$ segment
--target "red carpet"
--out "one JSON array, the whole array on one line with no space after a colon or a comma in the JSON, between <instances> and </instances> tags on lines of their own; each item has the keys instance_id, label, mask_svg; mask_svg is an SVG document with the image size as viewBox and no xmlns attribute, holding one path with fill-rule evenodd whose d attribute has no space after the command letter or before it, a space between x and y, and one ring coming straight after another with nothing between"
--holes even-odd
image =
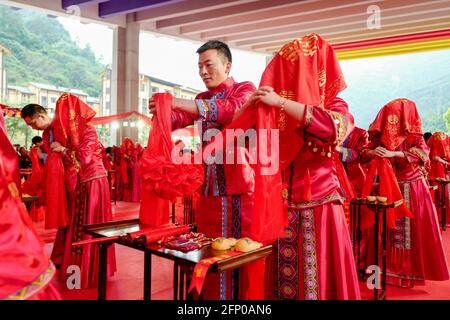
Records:
<instances>
[{"instance_id":1,"label":"red carpet","mask_svg":"<svg viewBox=\"0 0 450 320\"><path fill-rule=\"evenodd\" d=\"M117 266L117 271L115 275L108 280L107 299L114 300L134 300L143 298L143 274L144 256L142 252L122 246L116 244ZM419 286L409 289L387 286L387 300L450 300L450 280L445 282L431 281L427 281L425 286ZM172 300L172 262L158 257L153 257L152 264L158 268L153 267L152 284L152 299L159 300ZM55 279L54 284L59 290L63 298L71 300L90 299L97 299L97 289L83 290L68 290L65 284ZM121 220L137 218L139 215L139 203L132 203L118 202L113 207L113 214L114 220ZM39 234L47 242L46 249L50 255L56 230L43 230L43 222L37 225ZM446 253L447 260L450 261L450 228L443 235L444 248ZM373 291L369 290L364 282L360 282L362 298L366 300L373 300ZM182 207L176 205L176 212L177 220L182 219Z\"/></svg>"}]
</instances>

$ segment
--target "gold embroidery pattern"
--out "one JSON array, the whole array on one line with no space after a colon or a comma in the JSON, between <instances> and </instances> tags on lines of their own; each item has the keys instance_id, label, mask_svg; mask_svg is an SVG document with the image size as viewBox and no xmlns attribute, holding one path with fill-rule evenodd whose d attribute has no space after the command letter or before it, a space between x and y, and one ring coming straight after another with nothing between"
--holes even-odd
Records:
<instances>
[{"instance_id":1,"label":"gold embroidery pattern","mask_svg":"<svg viewBox=\"0 0 450 320\"><path fill-rule=\"evenodd\" d=\"M76 152L74 151L72 151L71 154L71 158L75 167L75 168L78 173L81 168L81 164L79 160L78 160L76 156Z\"/></svg>"},{"instance_id":2,"label":"gold embroidery pattern","mask_svg":"<svg viewBox=\"0 0 450 320\"><path fill-rule=\"evenodd\" d=\"M280 110L277 121L277 126L279 130L284 131L286 128L286 122L287 124L286 116L285 112L282 110ZM285 98L289 100L295 100L296 95L294 91L281 89L283 90L280 90L279 95L280 97Z\"/></svg>"},{"instance_id":3,"label":"gold embroidery pattern","mask_svg":"<svg viewBox=\"0 0 450 320\"><path fill-rule=\"evenodd\" d=\"M413 154L417 155L420 159L421 161L425 163L429 161L429 158L427 153L421 149L415 147L411 147L409 151Z\"/></svg>"},{"instance_id":4,"label":"gold embroidery pattern","mask_svg":"<svg viewBox=\"0 0 450 320\"><path fill-rule=\"evenodd\" d=\"M324 67L318 74L319 87L323 87L326 83L326 71Z\"/></svg>"},{"instance_id":5,"label":"gold embroidery pattern","mask_svg":"<svg viewBox=\"0 0 450 320\"><path fill-rule=\"evenodd\" d=\"M303 202L293 203L289 204L289 208L294 209L305 209L325 204L326 203L331 202L338 201L342 203L344 202L342 197L341 197L337 191L334 191L334 192L327 196L321 199L313 200L305 202Z\"/></svg>"},{"instance_id":6,"label":"gold embroidery pattern","mask_svg":"<svg viewBox=\"0 0 450 320\"><path fill-rule=\"evenodd\" d=\"M31 283L25 287L19 290L5 298L5 300L25 300L32 296L38 292L43 288L50 282L54 275L56 270L54 265L50 261L50 264L46 270L41 274Z\"/></svg>"},{"instance_id":7,"label":"gold embroidery pattern","mask_svg":"<svg viewBox=\"0 0 450 320\"><path fill-rule=\"evenodd\" d=\"M405 218L404 222L405 242L405 248L407 249L411 249L411 222L409 218ZM405 202L408 208L411 208L410 191L410 184L404 184L403 187L403 194Z\"/></svg>"},{"instance_id":8,"label":"gold embroidery pattern","mask_svg":"<svg viewBox=\"0 0 450 320\"><path fill-rule=\"evenodd\" d=\"M406 249L411 250L411 222L409 218L404 217L396 219L396 227L392 230L390 235L392 239L391 241L393 248L400 249ZM402 195L408 208L410 208L410 183L406 183L401 185Z\"/></svg>"},{"instance_id":9,"label":"gold embroidery pattern","mask_svg":"<svg viewBox=\"0 0 450 320\"><path fill-rule=\"evenodd\" d=\"M301 211L301 218L300 222L301 228L301 233L303 265L304 296L305 300L319 300L319 287L318 276L317 259L315 235L314 214L313 208L307 210Z\"/></svg>"},{"instance_id":10,"label":"gold embroidery pattern","mask_svg":"<svg viewBox=\"0 0 450 320\"><path fill-rule=\"evenodd\" d=\"M324 88L324 95L325 96L321 97L321 103L323 107L325 103L329 103L332 98L334 99L337 95L339 91L343 90L346 86L343 76L341 74L335 81Z\"/></svg>"},{"instance_id":11,"label":"gold embroidery pattern","mask_svg":"<svg viewBox=\"0 0 450 320\"><path fill-rule=\"evenodd\" d=\"M277 126L280 131L284 131L286 128L286 116L284 112L285 111L280 111L279 115L278 116L277 122Z\"/></svg>"},{"instance_id":12,"label":"gold embroidery pattern","mask_svg":"<svg viewBox=\"0 0 450 320\"><path fill-rule=\"evenodd\" d=\"M317 35L312 35L306 36L300 39L296 39L289 43L283 46L279 53L282 57L288 60L293 61L298 60L300 56L314 56L317 51L317 47L318 39Z\"/></svg>"},{"instance_id":13,"label":"gold embroidery pattern","mask_svg":"<svg viewBox=\"0 0 450 320\"><path fill-rule=\"evenodd\" d=\"M311 125L313 117L313 108L315 107L308 105L306 105L305 110L305 128Z\"/></svg>"},{"instance_id":14,"label":"gold embroidery pattern","mask_svg":"<svg viewBox=\"0 0 450 320\"><path fill-rule=\"evenodd\" d=\"M437 132L435 135L435 136L437 140L442 140L440 141L446 140L447 136L445 133L441 132Z\"/></svg>"},{"instance_id":15,"label":"gold embroidery pattern","mask_svg":"<svg viewBox=\"0 0 450 320\"><path fill-rule=\"evenodd\" d=\"M294 100L296 95L294 91L288 90L286 90L282 89L281 91L280 89L279 95L280 97L285 98L290 100Z\"/></svg>"},{"instance_id":16,"label":"gold embroidery pattern","mask_svg":"<svg viewBox=\"0 0 450 320\"><path fill-rule=\"evenodd\" d=\"M347 131L347 121L346 117L342 114L338 112L330 111L330 115L331 115L337 128L337 140L336 142L338 145L342 143L345 139L345 138Z\"/></svg>"}]
</instances>

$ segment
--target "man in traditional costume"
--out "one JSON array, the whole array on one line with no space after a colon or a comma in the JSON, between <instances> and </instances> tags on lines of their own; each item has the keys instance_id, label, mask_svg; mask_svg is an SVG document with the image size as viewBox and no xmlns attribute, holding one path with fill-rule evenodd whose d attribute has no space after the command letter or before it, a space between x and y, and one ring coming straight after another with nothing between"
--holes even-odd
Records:
<instances>
[{"instance_id":1,"label":"man in traditional costume","mask_svg":"<svg viewBox=\"0 0 450 320\"><path fill-rule=\"evenodd\" d=\"M229 47L223 42L213 40L207 42L198 49L199 59L198 63L199 74L208 90L197 95L194 101L185 99L173 98L172 131L191 125L196 121L200 122L199 132L204 147L209 140L205 136L221 130L232 121L234 115L244 104L256 89L251 82L236 83L229 75L232 63L232 57ZM205 164L205 179L196 210L195 221L200 232L212 237L232 237L239 238L249 236L252 222L252 193L254 189L254 174L250 165L245 160L243 164L223 164L217 163ZM205 298L219 298L219 291L217 286L213 286L208 276L205 283ZM226 281L224 276L221 276L220 291L220 298L229 297L230 283ZM238 147L236 151L246 155L248 149L244 147ZM149 106L152 113L155 108L154 101L150 100Z\"/></svg>"},{"instance_id":2,"label":"man in traditional costume","mask_svg":"<svg viewBox=\"0 0 450 320\"><path fill-rule=\"evenodd\" d=\"M76 96L65 93L56 102L55 118L51 120L42 106L34 104L27 105L22 110L22 117L29 126L36 130L43 130L44 150L49 154L46 162L47 180L47 209L46 224L48 218L52 220L54 225L60 227L68 225L67 232L60 232L60 237L56 239L52 255L55 259L55 263L61 263L60 279L64 281L67 277L66 270L70 265L79 265L81 272L81 288L88 288L97 286L98 250L96 245L90 245L73 247L72 243L88 238L83 231L83 225L106 222L112 220L112 215L107 174L102 161L102 146L95 129L89 122L95 115L94 111ZM115 272L115 257L113 247L110 247L108 266L110 276Z\"/></svg>"}]
</instances>

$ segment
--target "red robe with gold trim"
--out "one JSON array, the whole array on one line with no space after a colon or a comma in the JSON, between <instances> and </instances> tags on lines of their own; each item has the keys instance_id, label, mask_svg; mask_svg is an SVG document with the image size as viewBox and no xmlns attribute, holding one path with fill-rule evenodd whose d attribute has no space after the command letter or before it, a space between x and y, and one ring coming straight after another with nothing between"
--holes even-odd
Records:
<instances>
[{"instance_id":1,"label":"red robe with gold trim","mask_svg":"<svg viewBox=\"0 0 450 320\"><path fill-rule=\"evenodd\" d=\"M66 233L61 232L61 237L57 237L52 255L61 263L60 279L64 281L70 275L66 274L67 267L71 265L78 265L81 270L81 288L97 287L98 278L98 249L96 245L87 245L80 247L72 247L72 243L91 237L82 232L84 225L112 221L112 214L109 187L106 170L103 164L103 147L93 126L89 125L89 121L94 117L95 112L76 96L69 94L64 94L57 100L55 118L50 126L44 133L44 143L49 149L51 142L56 141L68 149L62 157L66 185L62 192L52 192L60 198L67 194L68 216L68 228ZM110 246L108 261L109 276L116 271L114 247ZM47 159L47 174L51 168L49 159ZM47 193L47 199L51 194Z\"/></svg>"},{"instance_id":2,"label":"red robe with gold trim","mask_svg":"<svg viewBox=\"0 0 450 320\"><path fill-rule=\"evenodd\" d=\"M279 239L277 258L275 269L276 297L282 299L360 299L359 287L349 234L339 191L340 186L334 161L335 146L341 144L353 127L353 118L349 113L347 103L335 96L346 87L344 79L332 47L317 33L295 40L285 45L272 60L263 75L261 85L269 85L281 96L305 105L303 123L278 110L277 120L280 131L280 163L284 170L283 181L286 188L285 195L289 210L289 224L286 230L285 238Z\"/></svg>"},{"instance_id":3,"label":"red robe with gold trim","mask_svg":"<svg viewBox=\"0 0 450 320\"><path fill-rule=\"evenodd\" d=\"M404 154L403 158L389 158L393 167L403 196L404 202L413 214L413 218L402 217L395 220L395 227L389 230L387 240L387 283L403 287L425 284L425 280L443 281L449 279L449 271L443 248L437 215L428 186L425 180L422 167L429 161L429 149L424 140L421 128L421 120L414 102L407 99L396 99L387 104L381 109L376 118L369 128L370 143L367 149L374 149L380 145L391 151L400 151ZM370 264L372 252L367 249L366 254L367 264ZM371 159L364 150L361 158L366 161ZM368 240L373 238L369 231Z\"/></svg>"}]
</instances>

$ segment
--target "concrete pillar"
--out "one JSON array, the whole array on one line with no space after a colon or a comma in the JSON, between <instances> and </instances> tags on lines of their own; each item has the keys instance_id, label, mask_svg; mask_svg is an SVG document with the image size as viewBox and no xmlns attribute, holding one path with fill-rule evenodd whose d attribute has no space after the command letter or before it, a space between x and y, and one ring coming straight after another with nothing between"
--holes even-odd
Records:
<instances>
[{"instance_id":1,"label":"concrete pillar","mask_svg":"<svg viewBox=\"0 0 450 320\"><path fill-rule=\"evenodd\" d=\"M134 14L127 14L127 28L118 27L114 30L113 37L113 57L111 83L111 115L134 111L139 111L139 24L134 22ZM118 129L111 129L111 144L120 145L124 137L128 137L136 142L138 138L138 131L136 127L123 127L122 121Z\"/></svg>"}]
</instances>

